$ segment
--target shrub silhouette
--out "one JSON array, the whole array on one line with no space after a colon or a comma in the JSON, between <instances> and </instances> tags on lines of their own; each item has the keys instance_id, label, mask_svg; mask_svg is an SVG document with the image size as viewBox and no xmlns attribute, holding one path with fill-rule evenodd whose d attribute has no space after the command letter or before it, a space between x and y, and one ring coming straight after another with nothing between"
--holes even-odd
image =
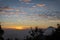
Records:
<instances>
[{"instance_id":1,"label":"shrub silhouette","mask_svg":"<svg viewBox=\"0 0 60 40\"><path fill-rule=\"evenodd\" d=\"M57 28L55 28L56 31L55 32L52 30L53 33L50 35L49 36L43 35L44 31L41 31L44 29L38 29L36 26L35 29L33 29L31 28L29 32L30 35L27 35L24 40L60 40L60 24L57 24ZM1 25L0 23L0 40L4 40L4 38L2 37L4 33L4 30L2 30ZM51 26L47 27L50 28L54 28ZM7 38L9 39L5 39L8 40L13 40L11 39ZM15 40L18 40L16 37ZM47 34L48 34L48 33L47 32Z\"/></svg>"},{"instance_id":2,"label":"shrub silhouette","mask_svg":"<svg viewBox=\"0 0 60 40\"><path fill-rule=\"evenodd\" d=\"M24 40L60 40L60 24L57 24L57 28L55 28L51 26L47 27L49 28L53 28L51 29L52 33L52 34L47 36L42 34L45 32L41 30L43 29L38 29L37 27L34 29L31 28L30 32L29 30L30 37L28 34ZM54 32L54 30L55 30L55 31ZM48 34L48 33L47 32L47 34Z\"/></svg>"},{"instance_id":3,"label":"shrub silhouette","mask_svg":"<svg viewBox=\"0 0 60 40\"><path fill-rule=\"evenodd\" d=\"M23 40L42 40L42 32L43 34L42 29L38 29L37 27L34 29L30 28L32 29L29 31L30 36L28 36L27 34L26 39Z\"/></svg>"}]
</instances>

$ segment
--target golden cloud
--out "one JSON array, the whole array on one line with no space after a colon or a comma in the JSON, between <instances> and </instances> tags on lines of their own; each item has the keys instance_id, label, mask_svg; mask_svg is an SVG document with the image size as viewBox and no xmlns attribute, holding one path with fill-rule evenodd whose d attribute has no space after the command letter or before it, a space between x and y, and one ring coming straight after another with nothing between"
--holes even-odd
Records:
<instances>
[{"instance_id":1,"label":"golden cloud","mask_svg":"<svg viewBox=\"0 0 60 40\"><path fill-rule=\"evenodd\" d=\"M40 7L44 7L46 5L44 4L36 4L36 6Z\"/></svg>"}]
</instances>

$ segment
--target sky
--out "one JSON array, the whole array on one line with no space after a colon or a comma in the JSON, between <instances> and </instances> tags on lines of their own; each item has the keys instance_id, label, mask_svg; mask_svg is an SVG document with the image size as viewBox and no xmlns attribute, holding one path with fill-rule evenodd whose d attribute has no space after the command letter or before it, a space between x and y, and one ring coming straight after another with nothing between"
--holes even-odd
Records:
<instances>
[{"instance_id":1,"label":"sky","mask_svg":"<svg viewBox=\"0 0 60 40\"><path fill-rule=\"evenodd\" d=\"M37 26L40 28L45 28L51 25L52 26L56 27L56 24L59 23L60 23L60 0L0 0L0 20L2 27L2 28L6 28L19 29L23 29L33 27L33 28Z\"/></svg>"}]
</instances>

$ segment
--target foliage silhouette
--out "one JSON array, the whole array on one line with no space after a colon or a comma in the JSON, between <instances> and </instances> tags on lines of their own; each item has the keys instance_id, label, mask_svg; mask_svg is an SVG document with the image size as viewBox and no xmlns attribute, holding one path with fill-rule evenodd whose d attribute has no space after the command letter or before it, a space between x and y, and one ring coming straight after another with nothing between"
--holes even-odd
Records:
<instances>
[{"instance_id":1,"label":"foliage silhouette","mask_svg":"<svg viewBox=\"0 0 60 40\"><path fill-rule=\"evenodd\" d=\"M46 30L43 31L43 29L36 28L38 27L36 25L35 29L30 28L32 29L29 31L29 34L31 35L27 35L24 39L25 40L60 40L60 24L57 24L57 29L56 27L54 32L54 27L50 26L47 28L51 28L52 32L52 34L47 36L48 35L44 35L44 33ZM1 25L0 23L0 40L4 40L4 38L2 37L4 33L4 30L2 30ZM11 39L7 38L9 39L5 39L8 40L13 40ZM18 38L15 38L15 40L18 40ZM48 34L48 33L47 32L47 34Z\"/></svg>"},{"instance_id":2,"label":"foliage silhouette","mask_svg":"<svg viewBox=\"0 0 60 40\"><path fill-rule=\"evenodd\" d=\"M48 35L43 35L44 31L41 30L43 29L39 29L36 27L33 31L32 27L30 31L29 30L30 37L28 34L24 40L60 40L60 24L57 24L57 28L55 28L51 26L47 27L49 28L53 28L50 30L52 30L52 34L47 36ZM48 34L48 33L47 32L47 34Z\"/></svg>"},{"instance_id":3,"label":"foliage silhouette","mask_svg":"<svg viewBox=\"0 0 60 40\"><path fill-rule=\"evenodd\" d=\"M43 35L42 36L42 32L43 34L42 29L38 29L37 27L34 29L31 28L30 32L29 30L30 37L27 35L25 40L41 40L41 39Z\"/></svg>"},{"instance_id":4,"label":"foliage silhouette","mask_svg":"<svg viewBox=\"0 0 60 40\"><path fill-rule=\"evenodd\" d=\"M60 40L60 24L57 24L57 28L55 33L53 35L53 39L56 40Z\"/></svg>"},{"instance_id":5,"label":"foliage silhouette","mask_svg":"<svg viewBox=\"0 0 60 40\"><path fill-rule=\"evenodd\" d=\"M0 26L0 40L4 40L4 38L2 37L4 33L4 32L1 27L1 23Z\"/></svg>"}]
</instances>

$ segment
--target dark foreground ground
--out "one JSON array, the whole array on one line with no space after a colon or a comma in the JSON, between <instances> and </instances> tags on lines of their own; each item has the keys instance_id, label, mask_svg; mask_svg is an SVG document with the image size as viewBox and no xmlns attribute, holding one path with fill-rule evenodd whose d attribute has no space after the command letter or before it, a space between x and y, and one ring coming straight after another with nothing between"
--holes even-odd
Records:
<instances>
[{"instance_id":1,"label":"dark foreground ground","mask_svg":"<svg viewBox=\"0 0 60 40\"><path fill-rule=\"evenodd\" d=\"M28 35L28 31L30 30L11 30L13 29L6 30L5 28L4 32L4 36L3 34L4 39L10 38L14 39L17 38L21 40L23 40L24 36Z\"/></svg>"}]
</instances>

